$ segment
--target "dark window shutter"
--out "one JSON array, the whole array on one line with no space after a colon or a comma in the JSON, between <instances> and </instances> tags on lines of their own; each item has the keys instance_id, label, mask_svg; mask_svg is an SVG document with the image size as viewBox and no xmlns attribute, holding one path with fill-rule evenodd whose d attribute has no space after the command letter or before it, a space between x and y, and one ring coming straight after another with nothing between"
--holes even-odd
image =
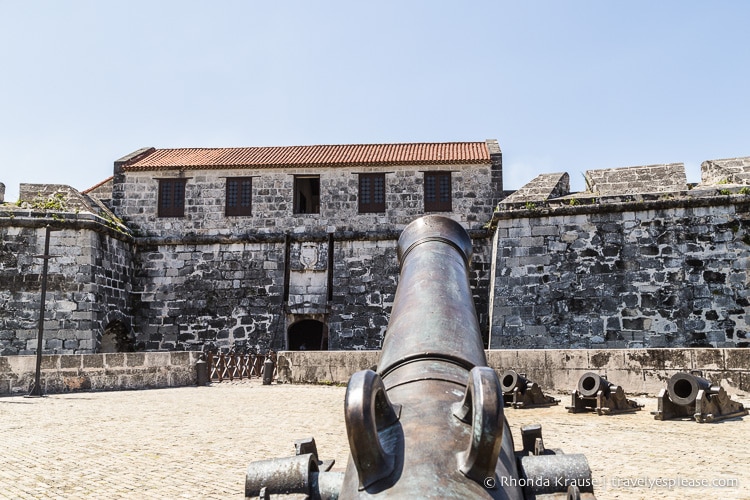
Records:
<instances>
[{"instance_id":1,"label":"dark window shutter","mask_svg":"<svg viewBox=\"0 0 750 500\"><path fill-rule=\"evenodd\" d=\"M158 207L158 217L184 217L185 199L185 189L186 183L185 179L161 179L159 182Z\"/></svg>"},{"instance_id":2,"label":"dark window shutter","mask_svg":"<svg viewBox=\"0 0 750 500\"><path fill-rule=\"evenodd\" d=\"M226 183L226 197L225 216L247 216L252 214L252 177L239 177L237 178L227 178Z\"/></svg>"},{"instance_id":3,"label":"dark window shutter","mask_svg":"<svg viewBox=\"0 0 750 500\"><path fill-rule=\"evenodd\" d=\"M381 213L385 212L385 173L375 173L373 174L359 174L359 213Z\"/></svg>"},{"instance_id":4,"label":"dark window shutter","mask_svg":"<svg viewBox=\"0 0 750 500\"><path fill-rule=\"evenodd\" d=\"M451 172L425 172L424 177L424 212L452 211L452 193Z\"/></svg>"}]
</instances>

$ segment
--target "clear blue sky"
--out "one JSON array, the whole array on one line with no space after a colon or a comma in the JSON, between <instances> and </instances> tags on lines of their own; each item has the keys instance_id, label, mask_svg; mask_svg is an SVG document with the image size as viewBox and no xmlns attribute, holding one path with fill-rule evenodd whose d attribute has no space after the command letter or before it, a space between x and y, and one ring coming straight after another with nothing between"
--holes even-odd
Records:
<instances>
[{"instance_id":1,"label":"clear blue sky","mask_svg":"<svg viewBox=\"0 0 750 500\"><path fill-rule=\"evenodd\" d=\"M702 160L750 155L750 2L662 1L330 1L20 1L0 0L0 182L7 184L6 200L16 200L20 182L65 183L83 190L111 175L113 160L141 147L209 147L406 142L478 141L495 137L503 150L506 189L519 188L540 173L568 171L574 191L583 189L582 173L588 169L684 161L690 182L698 182Z\"/></svg>"}]
</instances>

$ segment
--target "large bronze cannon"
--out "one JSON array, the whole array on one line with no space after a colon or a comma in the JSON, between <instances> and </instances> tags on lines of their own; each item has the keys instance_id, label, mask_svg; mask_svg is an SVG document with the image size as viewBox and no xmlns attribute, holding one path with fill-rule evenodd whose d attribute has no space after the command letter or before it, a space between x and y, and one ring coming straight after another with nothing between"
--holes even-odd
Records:
<instances>
[{"instance_id":1,"label":"large bronze cannon","mask_svg":"<svg viewBox=\"0 0 750 500\"><path fill-rule=\"evenodd\" d=\"M470 237L457 221L438 216L426 216L408 225L399 238L398 255L401 269L399 282L377 371L366 370L355 373L350 379L345 398L345 419L351 455L338 492L338 498L492 498L496 499L593 498L593 481L584 455L558 454L544 449L539 425L524 429L524 450L516 452L508 423L504 417L502 387L496 373L487 364L468 277L472 245ZM246 497L297 492L320 498L335 498L329 486L316 491L315 486L327 473L318 471L316 456L280 460L275 470L270 461L251 463L246 477ZM295 471L285 486L279 478L291 469Z\"/></svg>"}]
</instances>

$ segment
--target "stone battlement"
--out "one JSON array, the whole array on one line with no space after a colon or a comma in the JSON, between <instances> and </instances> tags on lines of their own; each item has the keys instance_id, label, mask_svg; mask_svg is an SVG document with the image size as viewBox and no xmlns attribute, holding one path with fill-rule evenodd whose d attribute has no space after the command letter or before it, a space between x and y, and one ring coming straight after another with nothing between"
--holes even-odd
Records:
<instances>
[{"instance_id":1,"label":"stone battlement","mask_svg":"<svg viewBox=\"0 0 750 500\"><path fill-rule=\"evenodd\" d=\"M544 207L571 206L585 204L682 198L696 198L739 193L750 194L750 189L742 189L750 184L750 157L722 160L708 160L701 164L702 180L698 185L687 184L684 163L675 163L617 168L589 170L584 173L587 190L579 192L571 192L569 186L569 173L544 174L540 175L504 199L499 204L499 210L513 210Z\"/></svg>"}]
</instances>

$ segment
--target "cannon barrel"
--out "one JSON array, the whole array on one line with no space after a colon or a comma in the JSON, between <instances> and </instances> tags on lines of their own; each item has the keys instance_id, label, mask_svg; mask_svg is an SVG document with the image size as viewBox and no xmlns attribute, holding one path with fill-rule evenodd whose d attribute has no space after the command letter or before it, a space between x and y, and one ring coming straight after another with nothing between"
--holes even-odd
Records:
<instances>
[{"instance_id":1,"label":"cannon barrel","mask_svg":"<svg viewBox=\"0 0 750 500\"><path fill-rule=\"evenodd\" d=\"M609 394L611 388L613 384L598 374L591 372L587 372L579 378L577 389L580 394L585 397L594 397L600 390L604 392L605 395Z\"/></svg>"},{"instance_id":2,"label":"cannon barrel","mask_svg":"<svg viewBox=\"0 0 750 500\"><path fill-rule=\"evenodd\" d=\"M681 405L691 405L697 398L699 391L702 390L712 394L719 392L720 387L712 385L710 381L700 376L690 373L681 372L673 375L669 380L667 389L670 399L675 403Z\"/></svg>"},{"instance_id":3,"label":"cannon barrel","mask_svg":"<svg viewBox=\"0 0 750 500\"><path fill-rule=\"evenodd\" d=\"M583 455L557 455L544 448L540 428L526 436L524 450L516 452L503 407L503 390L497 374L487 364L469 281L472 241L460 224L442 216L425 216L406 226L398 241L400 276L377 370L362 370L351 376L343 403L350 454L346 470L341 478L322 469L313 446L298 449L297 457L251 463L246 474L246 498L298 494L311 498L459 498L515 500L553 498L593 498L591 472Z\"/></svg>"},{"instance_id":4,"label":"cannon barrel","mask_svg":"<svg viewBox=\"0 0 750 500\"><path fill-rule=\"evenodd\" d=\"M448 218L428 215L405 227L398 243L400 278L377 372L366 370L355 374L350 380L345 400L345 418L351 453L341 491L341 498L472 498L525 499L524 491L511 433L503 412L502 388L496 372L488 367L469 283L468 270L471 257L471 240L460 224ZM588 464L581 455L565 455L578 470L588 470ZM529 462L547 457L527 456Z\"/></svg>"},{"instance_id":5,"label":"cannon barrel","mask_svg":"<svg viewBox=\"0 0 750 500\"><path fill-rule=\"evenodd\" d=\"M522 392L525 392L529 384L529 380L514 370L510 369L504 371L501 377L501 382L503 393L509 393L517 389Z\"/></svg>"},{"instance_id":6,"label":"cannon barrel","mask_svg":"<svg viewBox=\"0 0 750 500\"><path fill-rule=\"evenodd\" d=\"M413 222L404 229L398 243L400 277L377 372L365 371L356 373L349 382L345 404L345 416L351 454L341 493L342 498L377 496L397 498L438 498L452 495L467 498L492 498L523 499L522 488L487 489L484 480L495 484L497 476L518 477L511 435L503 416L502 395L496 373L486 366L486 360L468 278L468 266L471 256L471 240L459 223L445 217L427 216ZM455 443L462 443L461 449L455 449Z\"/></svg>"},{"instance_id":7,"label":"cannon barrel","mask_svg":"<svg viewBox=\"0 0 750 500\"><path fill-rule=\"evenodd\" d=\"M424 359L439 359L469 370L475 366L486 366L486 359L468 278L468 267L472 252L472 244L469 236L460 224L448 218L436 216L427 216L416 220L405 228L398 241L398 254L400 266L400 277L378 368L379 373L385 378L413 360Z\"/></svg>"}]
</instances>

